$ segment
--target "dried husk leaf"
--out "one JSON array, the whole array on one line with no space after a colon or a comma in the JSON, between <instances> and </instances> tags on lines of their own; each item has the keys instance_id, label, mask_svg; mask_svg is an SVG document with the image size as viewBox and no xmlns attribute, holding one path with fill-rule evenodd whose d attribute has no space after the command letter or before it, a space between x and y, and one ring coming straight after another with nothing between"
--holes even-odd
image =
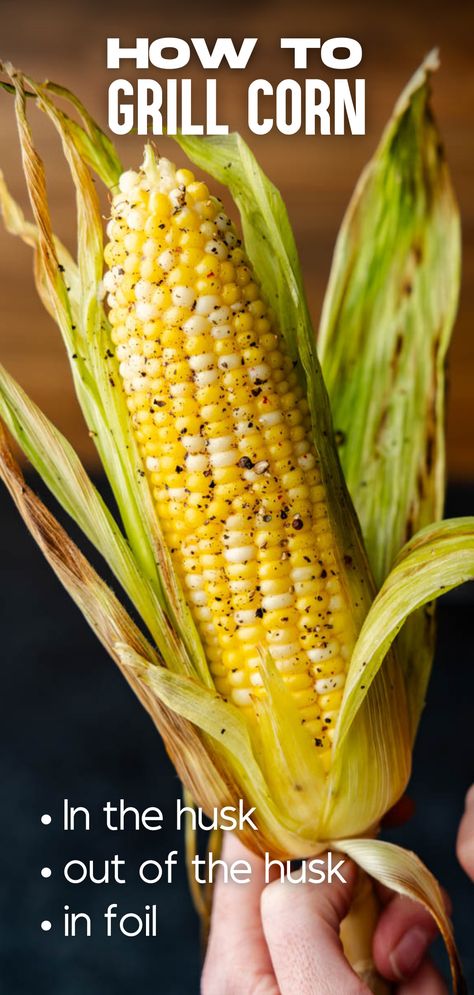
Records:
<instances>
[{"instance_id":1,"label":"dried husk leaf","mask_svg":"<svg viewBox=\"0 0 474 995\"><path fill-rule=\"evenodd\" d=\"M442 516L445 480L444 427L445 358L457 307L460 279L460 218L440 138L430 107L430 75L437 66L436 53L431 53L403 91L376 152L360 178L338 235L318 338L318 349L331 402L334 424L341 442L340 454L345 477L358 514L376 582L382 584L400 548L416 531ZM412 740L417 729L432 661L435 634L430 610L412 615L399 640L399 656L406 676Z\"/></svg>"}]
</instances>

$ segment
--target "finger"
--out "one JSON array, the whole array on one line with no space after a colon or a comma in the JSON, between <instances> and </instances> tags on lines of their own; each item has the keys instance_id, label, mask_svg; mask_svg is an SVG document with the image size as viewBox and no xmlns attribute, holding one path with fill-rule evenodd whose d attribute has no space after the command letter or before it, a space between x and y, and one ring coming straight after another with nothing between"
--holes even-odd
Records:
<instances>
[{"instance_id":1,"label":"finger","mask_svg":"<svg viewBox=\"0 0 474 995\"><path fill-rule=\"evenodd\" d=\"M438 933L433 917L420 904L400 895L394 895L382 912L374 934L373 947L374 961L380 973L389 980L400 981L409 978L417 971L425 957L426 951Z\"/></svg>"},{"instance_id":2,"label":"finger","mask_svg":"<svg viewBox=\"0 0 474 995\"><path fill-rule=\"evenodd\" d=\"M424 961L414 976L408 981L402 984L397 990L397 995L448 995L449 990L446 984L438 972L429 961Z\"/></svg>"},{"instance_id":3,"label":"finger","mask_svg":"<svg viewBox=\"0 0 474 995\"><path fill-rule=\"evenodd\" d=\"M341 871L346 883L334 879L331 883L314 884L293 884L286 879L281 883L279 879L267 886L261 895L261 907L263 927L275 973L282 995L315 995L338 995L343 991L355 995L368 995L368 990L353 971L344 956L339 937L339 927L350 906L356 872L354 866L345 860Z\"/></svg>"},{"instance_id":4,"label":"finger","mask_svg":"<svg viewBox=\"0 0 474 995\"><path fill-rule=\"evenodd\" d=\"M460 863L468 875L474 880L474 786L473 784L466 795L465 810L459 829L457 841L457 855Z\"/></svg>"},{"instance_id":5,"label":"finger","mask_svg":"<svg viewBox=\"0 0 474 995\"><path fill-rule=\"evenodd\" d=\"M263 933L260 916L260 898L264 883L264 862L245 848L236 837L227 835L223 846L222 857L229 865L238 860L247 860L251 869L249 882L238 884L229 880L225 884L222 873L218 875L215 885L210 933L201 983L201 995L276 995L280 995Z\"/></svg>"}]
</instances>

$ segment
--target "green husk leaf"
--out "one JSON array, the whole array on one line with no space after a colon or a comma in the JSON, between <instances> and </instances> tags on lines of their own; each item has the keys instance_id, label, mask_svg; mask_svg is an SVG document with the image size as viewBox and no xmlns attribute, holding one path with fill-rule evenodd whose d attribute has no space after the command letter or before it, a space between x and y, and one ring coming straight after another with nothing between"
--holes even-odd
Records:
<instances>
[{"instance_id":1,"label":"green husk leaf","mask_svg":"<svg viewBox=\"0 0 474 995\"><path fill-rule=\"evenodd\" d=\"M345 839L334 842L333 846L352 859L373 878L391 890L422 904L433 917L445 942L449 957L455 995L468 995L454 939L452 925L447 914L441 891L437 881L415 854L400 847L385 841L369 839Z\"/></svg>"},{"instance_id":2,"label":"green husk leaf","mask_svg":"<svg viewBox=\"0 0 474 995\"><path fill-rule=\"evenodd\" d=\"M97 490L92 483L72 446L0 364L0 415L21 448L54 496L104 558L142 618L155 641L161 655L171 669L186 669L187 662L183 657L180 645L163 612L155 592L140 570L128 545L111 513Z\"/></svg>"},{"instance_id":3,"label":"green husk leaf","mask_svg":"<svg viewBox=\"0 0 474 995\"><path fill-rule=\"evenodd\" d=\"M321 821L321 834L324 839L364 834L376 834L382 818L401 796L406 788L411 772L411 745L409 733L406 694L402 672L396 656L388 654L383 665L377 672L370 686L365 681L365 676L358 686L361 699L360 706L353 714L345 737L335 739L327 785L325 806Z\"/></svg>"},{"instance_id":4,"label":"green husk leaf","mask_svg":"<svg viewBox=\"0 0 474 995\"><path fill-rule=\"evenodd\" d=\"M444 424L445 358L457 307L460 279L460 226L457 206L439 135L430 107L430 74L437 66L436 53L430 54L401 95L375 154L360 178L338 236L319 332L318 347L336 428L341 438L340 455L345 477L359 517L369 557L378 585L383 581L397 553L412 534L442 516L444 497ZM416 730L433 657L434 627L430 611L412 615L399 639L400 659L409 682L414 672L420 691L410 717L412 738Z\"/></svg>"},{"instance_id":5,"label":"green husk leaf","mask_svg":"<svg viewBox=\"0 0 474 995\"><path fill-rule=\"evenodd\" d=\"M350 663L337 729L338 750L348 732L393 641L409 616L415 611L453 588L474 579L474 517L465 517L436 523L423 530L403 549L370 609L355 646ZM425 689L424 674L414 668L406 685L409 714L415 714L420 709Z\"/></svg>"}]
</instances>

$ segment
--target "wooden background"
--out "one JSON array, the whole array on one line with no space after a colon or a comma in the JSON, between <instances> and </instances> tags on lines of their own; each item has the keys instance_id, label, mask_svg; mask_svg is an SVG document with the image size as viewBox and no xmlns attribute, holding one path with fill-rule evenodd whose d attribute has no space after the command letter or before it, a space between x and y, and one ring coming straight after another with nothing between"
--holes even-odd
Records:
<instances>
[{"instance_id":1,"label":"wooden background","mask_svg":"<svg viewBox=\"0 0 474 995\"><path fill-rule=\"evenodd\" d=\"M325 0L319 3L287 2L196 3L130 2L44 2L0 0L0 55L38 78L49 77L74 89L101 123L105 126L107 85L117 74L106 70L106 36L119 36L124 44L132 44L136 36L154 37L204 35L209 43L222 34L240 41L246 35L260 38L247 71L219 72L219 118L247 136L260 161L284 195L296 233L312 312L317 323L337 229L360 170L371 154L399 92L426 52L435 45L441 48L442 67L434 82L435 106L463 215L464 271L461 305L451 352L448 418L448 462L451 479L474 478L472 426L474 419L474 215L473 192L474 135L474 68L473 64L474 4L455 0L450 3ZM280 36L353 36L362 42L364 57L358 73L367 79L367 132L365 137L285 137L276 132L259 139L247 133L245 95L249 81L260 76L275 82L298 73L291 69L290 53L279 51ZM30 252L0 230L0 359L61 428L91 466L95 457L73 395L59 335L37 300L32 284ZM47 161L50 196L57 230L70 245L75 237L71 186L52 130L39 113L34 115L40 148ZM0 161L15 195L24 200L24 195L11 102L7 94L0 94ZM142 141L132 136L119 139L122 157L127 167L140 160ZM201 89L203 73L196 61L186 71ZM159 140L159 149L173 157L177 149L170 140ZM313 75L331 80L315 55ZM133 79L131 63L122 74Z\"/></svg>"}]
</instances>

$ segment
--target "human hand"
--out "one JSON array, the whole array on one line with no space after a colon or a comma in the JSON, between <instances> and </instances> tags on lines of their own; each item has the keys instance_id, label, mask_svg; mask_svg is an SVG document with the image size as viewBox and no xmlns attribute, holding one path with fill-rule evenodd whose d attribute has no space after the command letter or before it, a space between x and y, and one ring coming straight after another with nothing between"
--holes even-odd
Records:
<instances>
[{"instance_id":1,"label":"human hand","mask_svg":"<svg viewBox=\"0 0 474 995\"><path fill-rule=\"evenodd\" d=\"M349 861L344 863L343 874L347 883L336 881L319 885L282 883L278 880L265 885L263 861L245 849L236 838L230 837L225 840L223 858L229 862L245 858L252 867L251 882L243 885L216 881L211 929L201 988L202 995L342 995L369 995L369 990L357 976L344 956L339 938L339 927L350 906L357 871ZM447 995L447 987L425 956L428 947L436 934L436 928L430 915L419 905L403 897L384 893L384 904L374 937L373 953L377 970L386 979L397 984L396 995Z\"/></svg>"},{"instance_id":2,"label":"human hand","mask_svg":"<svg viewBox=\"0 0 474 995\"><path fill-rule=\"evenodd\" d=\"M467 793L465 803L465 811L459 829L457 841L457 853L459 861L468 875L474 882L474 783Z\"/></svg>"}]
</instances>

